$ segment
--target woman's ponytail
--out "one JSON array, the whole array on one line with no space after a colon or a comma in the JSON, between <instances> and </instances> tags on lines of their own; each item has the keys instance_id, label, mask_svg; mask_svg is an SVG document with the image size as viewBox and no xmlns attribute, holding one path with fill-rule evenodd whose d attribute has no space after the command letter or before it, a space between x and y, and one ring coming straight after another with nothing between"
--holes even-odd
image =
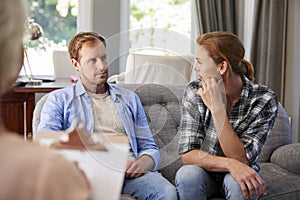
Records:
<instances>
[{"instance_id":1,"label":"woman's ponytail","mask_svg":"<svg viewBox=\"0 0 300 200\"><path fill-rule=\"evenodd\" d=\"M254 68L252 64L248 61L244 59L241 62L241 71L249 80L253 81L255 80L254 73Z\"/></svg>"}]
</instances>

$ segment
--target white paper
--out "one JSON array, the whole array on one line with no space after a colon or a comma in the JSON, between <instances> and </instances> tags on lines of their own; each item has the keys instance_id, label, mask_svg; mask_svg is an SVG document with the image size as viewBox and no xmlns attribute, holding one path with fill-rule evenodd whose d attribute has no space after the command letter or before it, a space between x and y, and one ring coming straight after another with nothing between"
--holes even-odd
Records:
<instances>
[{"instance_id":1,"label":"white paper","mask_svg":"<svg viewBox=\"0 0 300 200\"><path fill-rule=\"evenodd\" d=\"M125 170L129 154L129 143L122 141L122 135L121 140L109 141L110 140L103 141L103 145L107 148L107 151L78 150L54 150L61 154L67 159L71 161L76 161L78 165L84 172L88 179L91 186L92 192L92 200L119 200L121 192L124 179ZM53 142L58 141L54 138L48 137L39 138L38 143L45 146L50 146Z\"/></svg>"}]
</instances>

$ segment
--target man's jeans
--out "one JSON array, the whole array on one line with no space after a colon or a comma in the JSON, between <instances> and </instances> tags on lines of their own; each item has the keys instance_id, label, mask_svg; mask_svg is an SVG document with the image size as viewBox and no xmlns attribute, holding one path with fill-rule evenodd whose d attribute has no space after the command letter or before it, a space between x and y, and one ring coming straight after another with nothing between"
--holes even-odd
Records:
<instances>
[{"instance_id":1,"label":"man's jeans","mask_svg":"<svg viewBox=\"0 0 300 200\"><path fill-rule=\"evenodd\" d=\"M138 199L157 200L177 200L177 192L175 187L166 179L159 173L155 172L147 172L142 176L138 178L134 179L125 179L124 181L122 193L124 194L128 194Z\"/></svg>"},{"instance_id":2,"label":"man's jeans","mask_svg":"<svg viewBox=\"0 0 300 200\"><path fill-rule=\"evenodd\" d=\"M203 200L208 199L212 197L216 194L220 194L220 186L207 172L207 171L197 166L191 165L184 165L177 171L176 178L176 185L180 200ZM245 199L242 192L240 185L234 180L230 173L227 173L224 178L223 183L223 187L222 191L223 195L228 200L241 200Z\"/></svg>"}]
</instances>

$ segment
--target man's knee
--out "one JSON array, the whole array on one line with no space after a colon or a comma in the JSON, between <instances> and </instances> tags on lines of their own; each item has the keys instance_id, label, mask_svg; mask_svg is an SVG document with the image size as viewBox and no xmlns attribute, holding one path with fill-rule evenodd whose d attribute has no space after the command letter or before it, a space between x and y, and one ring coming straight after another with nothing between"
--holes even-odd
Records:
<instances>
[{"instance_id":1,"label":"man's knee","mask_svg":"<svg viewBox=\"0 0 300 200\"><path fill-rule=\"evenodd\" d=\"M163 191L164 189L163 193L165 194L163 199L177 200L176 199L178 198L177 191L175 187L175 186L170 183L171 184L164 184L164 188Z\"/></svg>"},{"instance_id":2,"label":"man's knee","mask_svg":"<svg viewBox=\"0 0 300 200\"><path fill-rule=\"evenodd\" d=\"M153 197L155 194L156 198L156 199L171 200L176 200L177 198L177 191L174 185L169 182L169 181L159 174L157 174L153 173L152 176L153 179L152 180L153 186L152 184L152 189Z\"/></svg>"},{"instance_id":3,"label":"man's knee","mask_svg":"<svg viewBox=\"0 0 300 200\"><path fill-rule=\"evenodd\" d=\"M164 178L158 173L153 172L149 172L145 174L145 175L135 179L126 180L123 187L122 193L131 195L138 199L160 200L176 200L177 198L177 192L175 186L172 185L168 180Z\"/></svg>"}]
</instances>

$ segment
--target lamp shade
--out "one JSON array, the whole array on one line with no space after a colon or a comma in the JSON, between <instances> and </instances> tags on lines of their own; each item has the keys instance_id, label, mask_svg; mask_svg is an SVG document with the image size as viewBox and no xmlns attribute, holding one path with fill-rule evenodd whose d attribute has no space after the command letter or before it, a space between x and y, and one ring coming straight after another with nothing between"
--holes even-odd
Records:
<instances>
[{"instance_id":1,"label":"lamp shade","mask_svg":"<svg viewBox=\"0 0 300 200\"><path fill-rule=\"evenodd\" d=\"M35 20L31 18L28 18L24 24L25 40L26 41L35 40L39 39L42 35L43 34L43 30L41 26L37 23L33 21Z\"/></svg>"}]
</instances>

